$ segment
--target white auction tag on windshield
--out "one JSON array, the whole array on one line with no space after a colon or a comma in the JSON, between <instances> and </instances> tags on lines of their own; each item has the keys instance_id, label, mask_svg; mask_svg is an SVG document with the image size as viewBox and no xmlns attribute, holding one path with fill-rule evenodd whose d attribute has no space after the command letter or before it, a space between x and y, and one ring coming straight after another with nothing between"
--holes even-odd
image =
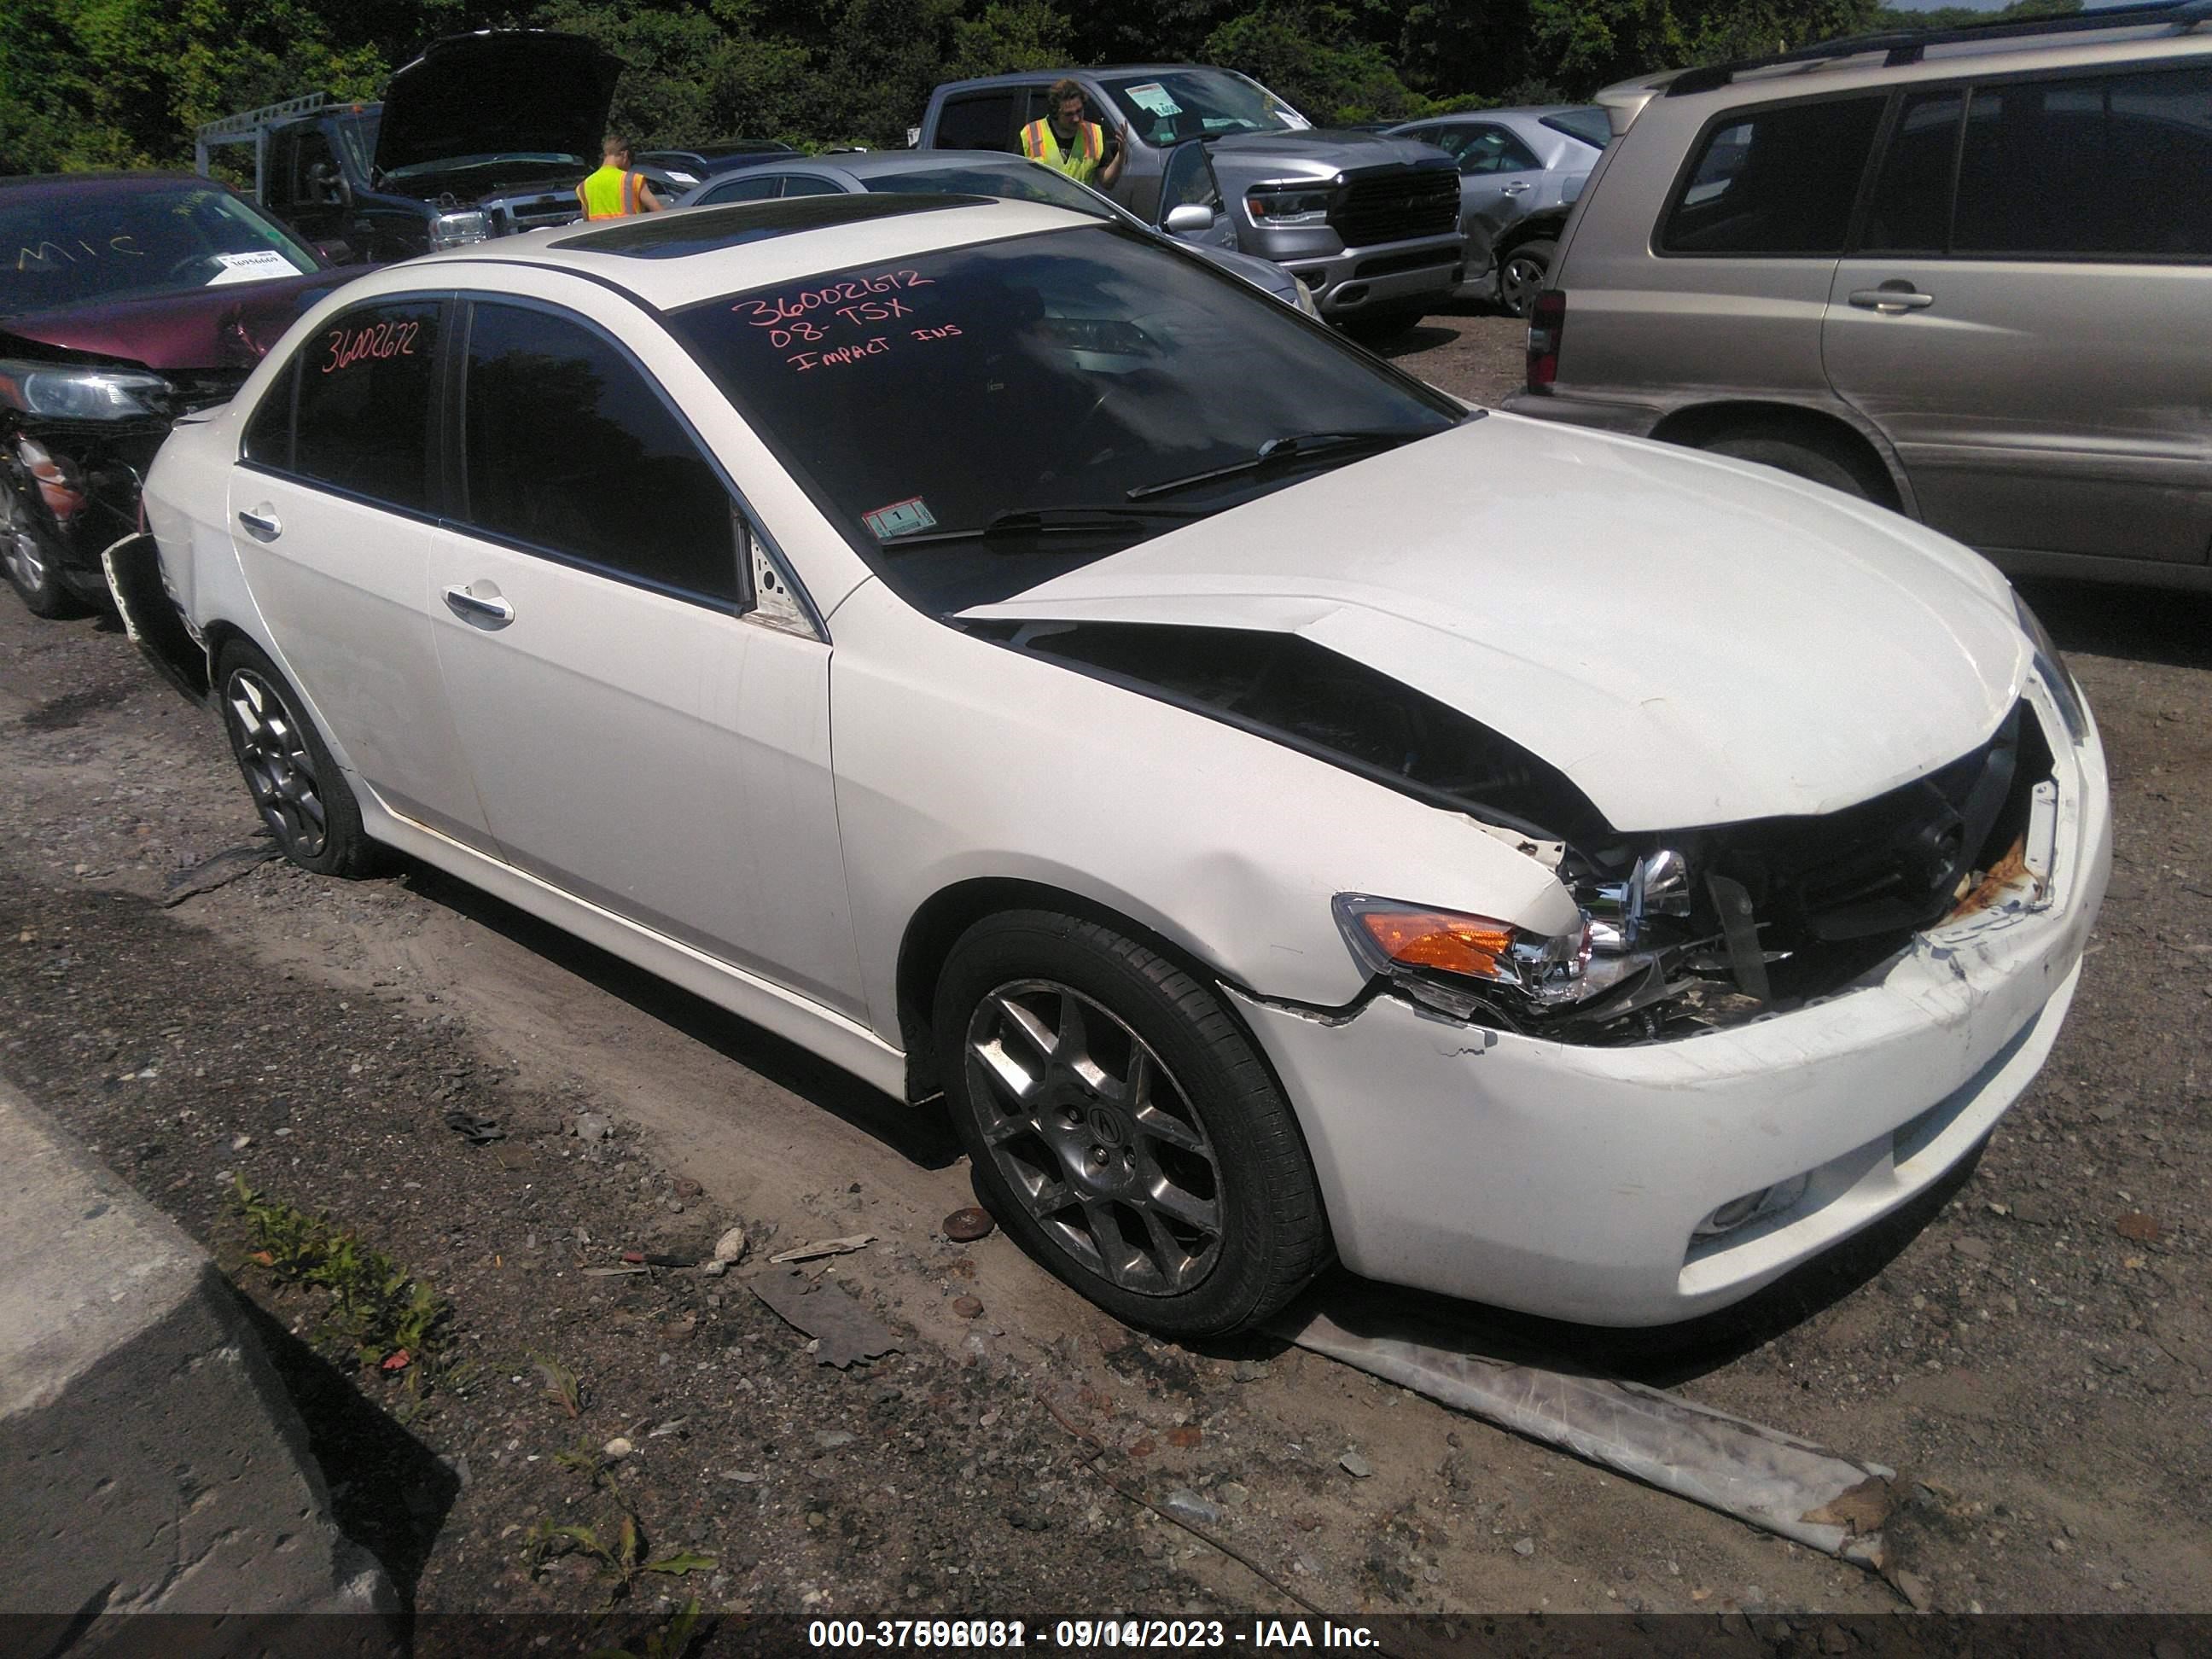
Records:
<instances>
[{"instance_id":1,"label":"white auction tag on windshield","mask_svg":"<svg viewBox=\"0 0 2212 1659\"><path fill-rule=\"evenodd\" d=\"M234 253L220 253L213 256L222 269L204 285L211 286L299 275L295 268L279 253L270 249Z\"/></svg>"},{"instance_id":2,"label":"white auction tag on windshield","mask_svg":"<svg viewBox=\"0 0 2212 1659\"><path fill-rule=\"evenodd\" d=\"M1182 108L1162 85L1155 82L1133 86L1125 88L1126 95L1132 102L1157 115L1165 118L1171 118L1182 112Z\"/></svg>"}]
</instances>

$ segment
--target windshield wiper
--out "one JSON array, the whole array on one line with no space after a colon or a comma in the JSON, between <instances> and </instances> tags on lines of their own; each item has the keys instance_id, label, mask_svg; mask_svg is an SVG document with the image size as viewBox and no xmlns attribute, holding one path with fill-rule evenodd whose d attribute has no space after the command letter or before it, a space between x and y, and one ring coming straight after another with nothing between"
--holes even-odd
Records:
<instances>
[{"instance_id":1,"label":"windshield wiper","mask_svg":"<svg viewBox=\"0 0 2212 1659\"><path fill-rule=\"evenodd\" d=\"M1269 440L1248 459L1206 471L1132 489L1125 494L1129 501L1143 501L1293 460L1307 460L1336 452L1390 448L1431 433L1425 429L1400 428L1360 430L1324 431L1292 434Z\"/></svg>"},{"instance_id":2,"label":"windshield wiper","mask_svg":"<svg viewBox=\"0 0 2212 1659\"><path fill-rule=\"evenodd\" d=\"M962 529L940 529L895 537L883 544L884 551L895 553L916 545L994 539L1015 536L1077 533L1119 528L1133 521L1194 519L1207 516L1211 509L1133 507L1115 504L1015 509L1000 513L982 526Z\"/></svg>"}]
</instances>

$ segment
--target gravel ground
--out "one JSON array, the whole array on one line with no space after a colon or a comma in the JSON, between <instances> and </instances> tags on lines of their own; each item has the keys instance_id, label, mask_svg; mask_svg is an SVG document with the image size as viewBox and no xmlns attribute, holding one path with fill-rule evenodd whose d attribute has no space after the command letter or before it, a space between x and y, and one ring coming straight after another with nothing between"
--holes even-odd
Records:
<instances>
[{"instance_id":1,"label":"gravel ground","mask_svg":"<svg viewBox=\"0 0 2212 1659\"><path fill-rule=\"evenodd\" d=\"M0 631L0 1066L215 1250L262 1317L353 1530L425 1611L580 1612L605 1602L619 1580L574 1553L532 1571L523 1549L541 1522L611 1532L618 1492L658 1557L684 1550L714 1558L689 1576L641 1575L630 1606L696 1592L712 1609L865 1613L1229 1610L1878 1610L1903 1605L1893 1586L1275 1344L1199 1354L1135 1337L1066 1293L997 1237L955 1246L939 1223L971 1195L942 1119L900 1108L761 1034L422 867L346 885L270 863L170 909L156 902L173 873L252 837L255 823L213 720L169 691L103 623L40 624L3 603ZM1538 1329L1541 1340L1905 1472L1896 1547L1923 1601L1955 1609L2202 1609L2212 1605L2212 1323L2205 1297L2208 991L2212 981L2212 757L2205 734L2212 604L2051 585L2031 594L2086 684L2112 755L2121 842L2112 890L2073 1015L2046 1074L1954 1189L1731 1319L1663 1342ZM356 1231L452 1302L442 1347L386 1371L327 1335L323 1301L258 1265L228 1198L234 1177ZM897 1351L839 1371L754 1297L751 1277L789 1244L866 1232L872 1243L801 1271L889 1327ZM1404 366L1469 397L1493 398L1518 381L1520 325L1473 315L1434 319L1398 348ZM736 1270L597 1275L626 1249L692 1256L735 1224L752 1243ZM578 1412L550 1397L537 1355L579 1377ZM505 1138L474 1146L445 1122L457 1110L495 1120ZM1195 1516L1233 1559L1146 1505ZM572 1133L580 1114L614 1126L603 1143Z\"/></svg>"}]
</instances>

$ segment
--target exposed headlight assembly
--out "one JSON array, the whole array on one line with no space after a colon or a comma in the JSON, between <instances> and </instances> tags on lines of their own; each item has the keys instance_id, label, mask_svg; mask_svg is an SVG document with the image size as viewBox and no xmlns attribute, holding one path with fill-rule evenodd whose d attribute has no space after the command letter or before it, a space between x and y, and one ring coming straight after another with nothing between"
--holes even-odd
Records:
<instances>
[{"instance_id":1,"label":"exposed headlight assembly","mask_svg":"<svg viewBox=\"0 0 2212 1659\"><path fill-rule=\"evenodd\" d=\"M46 418L93 421L161 417L165 412L161 404L172 388L161 376L141 371L51 364L17 360L0 360L0 400L18 410Z\"/></svg>"},{"instance_id":2,"label":"exposed headlight assembly","mask_svg":"<svg viewBox=\"0 0 2212 1659\"><path fill-rule=\"evenodd\" d=\"M2017 621L2032 646L2033 666L2050 690L2070 738L2077 744L2086 741L2088 734L2088 719L2081 690L2055 643L2026 601L2015 592L2014 595Z\"/></svg>"},{"instance_id":3,"label":"exposed headlight assembly","mask_svg":"<svg viewBox=\"0 0 2212 1659\"><path fill-rule=\"evenodd\" d=\"M491 234L489 216L482 210L460 210L440 213L432 222L429 231L429 243L434 249L442 249L467 245L489 240Z\"/></svg>"}]
</instances>

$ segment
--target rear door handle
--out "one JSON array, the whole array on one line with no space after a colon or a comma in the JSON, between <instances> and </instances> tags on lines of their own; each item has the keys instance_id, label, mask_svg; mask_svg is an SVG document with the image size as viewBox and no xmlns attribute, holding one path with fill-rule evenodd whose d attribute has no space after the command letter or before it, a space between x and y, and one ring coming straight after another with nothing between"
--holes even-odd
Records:
<instances>
[{"instance_id":1,"label":"rear door handle","mask_svg":"<svg viewBox=\"0 0 2212 1659\"><path fill-rule=\"evenodd\" d=\"M1908 283L1898 283L1873 289L1853 290L1848 296L1850 304L1859 308L1874 310L1887 314L1900 314L1905 312L1924 309L1935 304L1935 296L1915 290Z\"/></svg>"},{"instance_id":2,"label":"rear door handle","mask_svg":"<svg viewBox=\"0 0 2212 1659\"><path fill-rule=\"evenodd\" d=\"M465 586L448 586L443 590L443 598L447 605L457 616L476 626L491 628L502 628L514 621L515 613L512 605L503 598L487 599L477 596Z\"/></svg>"},{"instance_id":3,"label":"rear door handle","mask_svg":"<svg viewBox=\"0 0 2212 1659\"><path fill-rule=\"evenodd\" d=\"M1507 183L1501 187L1501 193L1510 196L1516 196L1527 192L1532 186L1526 181L1516 180Z\"/></svg>"},{"instance_id":4,"label":"rear door handle","mask_svg":"<svg viewBox=\"0 0 2212 1659\"><path fill-rule=\"evenodd\" d=\"M240 523L252 538L264 543L275 541L282 533L281 521L272 514L265 511L259 513L240 511L237 515Z\"/></svg>"}]
</instances>

